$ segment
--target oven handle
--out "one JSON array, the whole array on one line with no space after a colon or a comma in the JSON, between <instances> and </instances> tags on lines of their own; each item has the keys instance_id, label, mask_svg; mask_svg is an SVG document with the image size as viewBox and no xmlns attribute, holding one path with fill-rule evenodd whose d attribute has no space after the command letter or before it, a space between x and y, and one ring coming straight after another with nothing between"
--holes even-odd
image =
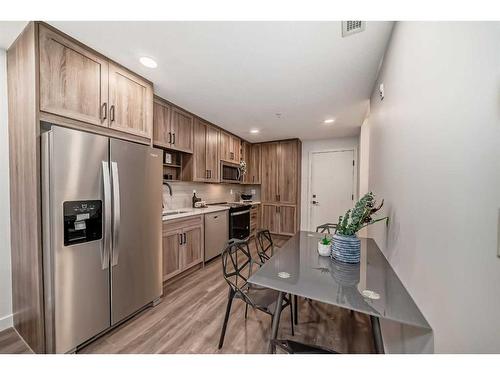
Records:
<instances>
[{"instance_id":1,"label":"oven handle","mask_svg":"<svg viewBox=\"0 0 500 375\"><path fill-rule=\"evenodd\" d=\"M231 213L230 216L237 216L245 214L250 213L250 210L246 210L244 211Z\"/></svg>"}]
</instances>

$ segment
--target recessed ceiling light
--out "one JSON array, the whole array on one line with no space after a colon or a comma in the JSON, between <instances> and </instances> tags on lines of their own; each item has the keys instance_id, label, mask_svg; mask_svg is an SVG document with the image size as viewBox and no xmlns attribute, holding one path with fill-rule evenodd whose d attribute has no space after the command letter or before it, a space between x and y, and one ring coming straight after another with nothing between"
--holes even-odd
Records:
<instances>
[{"instance_id":1,"label":"recessed ceiling light","mask_svg":"<svg viewBox=\"0 0 500 375\"><path fill-rule=\"evenodd\" d=\"M323 122L326 124L329 124L334 122L336 120L334 119L327 119Z\"/></svg>"},{"instance_id":2,"label":"recessed ceiling light","mask_svg":"<svg viewBox=\"0 0 500 375\"><path fill-rule=\"evenodd\" d=\"M157 62L151 58L149 57L144 56L139 59L139 60L143 65L149 68L156 68L157 66Z\"/></svg>"},{"instance_id":3,"label":"recessed ceiling light","mask_svg":"<svg viewBox=\"0 0 500 375\"><path fill-rule=\"evenodd\" d=\"M250 133L255 134L256 134L260 132L258 129L252 129L251 128Z\"/></svg>"}]
</instances>

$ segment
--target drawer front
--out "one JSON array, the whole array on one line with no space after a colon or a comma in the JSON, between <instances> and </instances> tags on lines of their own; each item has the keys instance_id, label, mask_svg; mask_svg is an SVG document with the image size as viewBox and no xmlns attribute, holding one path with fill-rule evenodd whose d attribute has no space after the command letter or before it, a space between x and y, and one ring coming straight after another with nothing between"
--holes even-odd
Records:
<instances>
[{"instance_id":1,"label":"drawer front","mask_svg":"<svg viewBox=\"0 0 500 375\"><path fill-rule=\"evenodd\" d=\"M184 218L181 218L173 220L168 220L163 222L163 232L168 232L193 226L202 225L203 223L203 215L198 215L196 216L192 216Z\"/></svg>"}]
</instances>

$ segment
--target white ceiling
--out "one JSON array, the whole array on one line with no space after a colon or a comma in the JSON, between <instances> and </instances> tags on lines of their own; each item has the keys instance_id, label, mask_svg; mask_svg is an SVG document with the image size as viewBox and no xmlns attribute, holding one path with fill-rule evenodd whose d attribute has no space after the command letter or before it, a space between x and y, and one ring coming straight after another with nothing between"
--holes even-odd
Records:
<instances>
[{"instance_id":1,"label":"white ceiling","mask_svg":"<svg viewBox=\"0 0 500 375\"><path fill-rule=\"evenodd\" d=\"M49 23L154 82L157 94L190 111L248 140L259 141L298 137L304 140L357 135L368 108L368 102L392 27L392 22L367 22L365 32L345 38L341 38L341 22L164 22L59 21ZM143 55L153 57L158 63L158 69L144 68L138 60ZM335 123L328 125L322 123L326 118L336 118ZM258 128L261 132L257 135L248 133L251 128Z\"/></svg>"}]
</instances>

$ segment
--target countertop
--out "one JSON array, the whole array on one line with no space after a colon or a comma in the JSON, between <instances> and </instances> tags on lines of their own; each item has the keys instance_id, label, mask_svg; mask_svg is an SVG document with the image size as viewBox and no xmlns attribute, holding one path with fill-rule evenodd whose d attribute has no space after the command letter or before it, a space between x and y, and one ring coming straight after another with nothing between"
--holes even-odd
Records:
<instances>
[{"instance_id":1,"label":"countertop","mask_svg":"<svg viewBox=\"0 0 500 375\"><path fill-rule=\"evenodd\" d=\"M205 208L193 208L191 207L187 208L183 208L175 210L167 210L169 209L163 211L163 218L162 216L163 221L168 221L186 217L205 214L215 212L226 210L230 210L228 206L218 205L210 205ZM247 202L243 202L230 202L233 203L248 204L252 205L256 205L262 203L259 201ZM165 214L172 212L176 213L166 216Z\"/></svg>"}]
</instances>

